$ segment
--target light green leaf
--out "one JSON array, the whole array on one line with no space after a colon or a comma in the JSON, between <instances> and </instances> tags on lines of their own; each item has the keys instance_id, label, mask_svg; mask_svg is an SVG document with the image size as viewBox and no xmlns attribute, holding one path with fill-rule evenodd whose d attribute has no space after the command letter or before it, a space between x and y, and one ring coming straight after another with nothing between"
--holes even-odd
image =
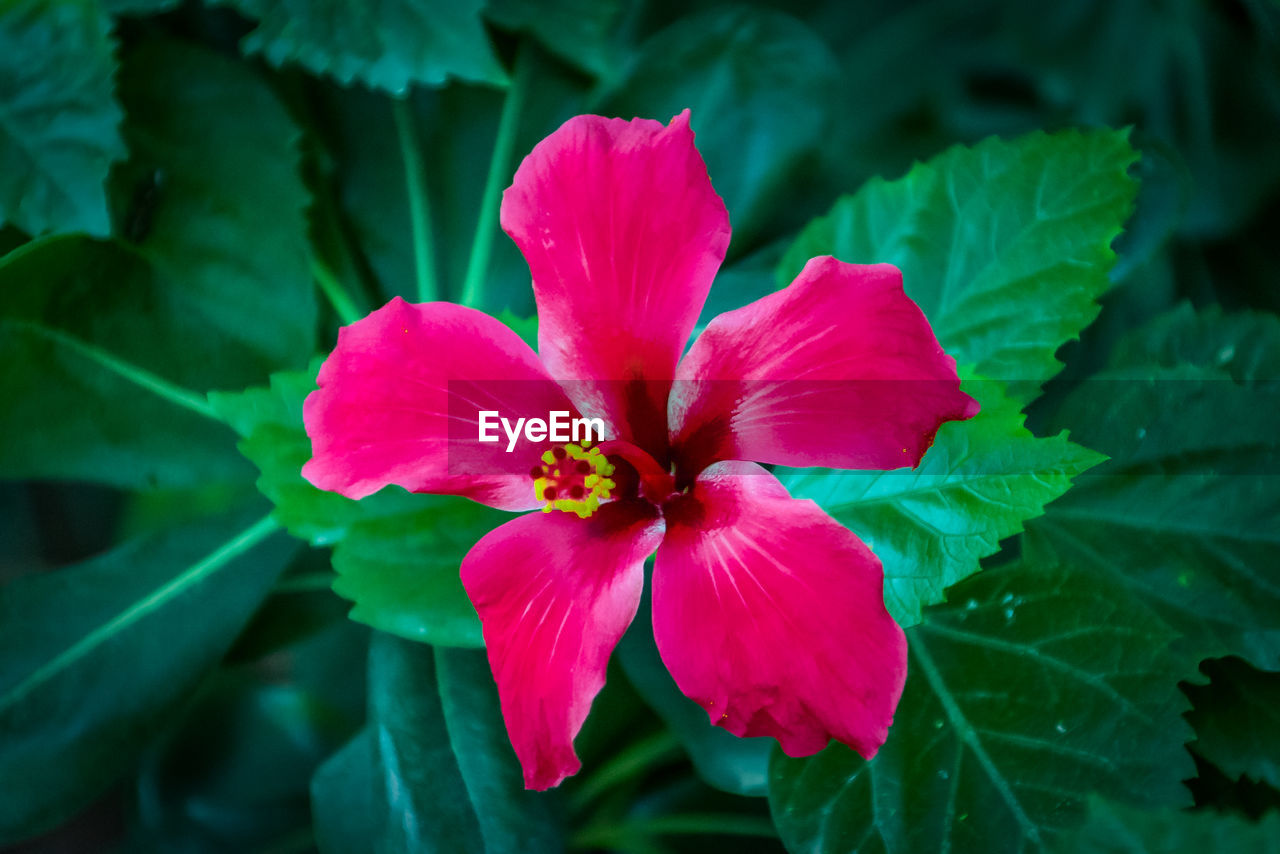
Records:
<instances>
[{"instance_id":1,"label":"light green leaf","mask_svg":"<svg viewBox=\"0 0 1280 854\"><path fill-rule=\"evenodd\" d=\"M1205 854L1209 852L1231 852L1235 854L1280 854L1280 814L1272 812L1255 823L1243 817L1213 810L1168 810L1150 811L1128 808L1093 797L1089 805L1089 818L1083 828L1060 839L1052 849L1057 854Z\"/></svg>"},{"instance_id":2,"label":"light green leaf","mask_svg":"<svg viewBox=\"0 0 1280 854\"><path fill-rule=\"evenodd\" d=\"M25 781L22 787L9 787L0 808L0 841L12 842L38 833L67 819L133 765L161 726L188 699L271 588L295 546L282 536L259 546L277 527L267 519L250 526L240 517L201 522L130 542L86 563L33 576L8 584L0 603L0 779Z\"/></svg>"},{"instance_id":3,"label":"light green leaf","mask_svg":"<svg viewBox=\"0 0 1280 854\"><path fill-rule=\"evenodd\" d=\"M438 87L450 77L496 84L506 83L506 76L494 55L480 16L482 0L463 0L447 3L423 3L418 0L388 0L375 4L352 0L313 0L278 3L265 0L220 0L259 24L241 43L246 53L263 55L274 66L297 62L313 73L330 75L345 85L356 81L401 95L414 83Z\"/></svg>"},{"instance_id":4,"label":"light green leaf","mask_svg":"<svg viewBox=\"0 0 1280 854\"><path fill-rule=\"evenodd\" d=\"M1072 478L1105 459L1102 455L1068 441L1066 433L1039 439L1024 427L1017 403L1005 396L999 382L977 379L965 381L961 388L978 399L983 409L972 420L944 423L918 468L881 472L848 472L825 469L779 470L779 477L795 497L812 499L863 539L884 564L886 606L903 627L919 623L923 606L943 601L947 587L980 570L979 560L999 550L1000 540L1022 531L1024 521L1043 514L1045 505L1070 489Z\"/></svg>"},{"instance_id":5,"label":"light green leaf","mask_svg":"<svg viewBox=\"0 0 1280 854\"><path fill-rule=\"evenodd\" d=\"M1091 791L1140 805L1184 804L1190 800L1180 781L1195 772L1183 745L1191 732L1180 716L1187 703L1175 686L1195 665L1170 654L1171 629L1119 585L1103 583L1071 567L1014 563L987 570L954 587L948 604L927 609L923 623L907 632L911 654L907 685L887 741L873 760L867 762L838 744L809 759L790 759L776 752L771 769L769 804L788 850L814 852L939 852L994 854L1043 850L1056 833L1081 823Z\"/></svg>"},{"instance_id":6,"label":"light green leaf","mask_svg":"<svg viewBox=\"0 0 1280 854\"><path fill-rule=\"evenodd\" d=\"M1280 673L1261 671L1234 657L1204 663L1201 669L1212 677L1208 685L1191 684L1184 687L1195 708L1186 717L1196 731L1195 752L1215 765L1232 781L1247 776L1280 789Z\"/></svg>"},{"instance_id":7,"label":"light green leaf","mask_svg":"<svg viewBox=\"0 0 1280 854\"><path fill-rule=\"evenodd\" d=\"M460 582L459 569L464 554L487 532L511 516L460 497L411 494L392 486L357 502L316 488L302 478L301 467L311 456L311 443L303 426L302 407L306 395L315 388L316 364L310 372L287 372L273 375L270 388L249 389L241 393L211 393L211 407L243 437L238 447L261 471L258 488L277 505L273 516L293 534L316 545L336 545L332 564L339 575L333 590L355 603L350 618L410 639L451 646L483 646L479 622Z\"/></svg>"},{"instance_id":8,"label":"light green leaf","mask_svg":"<svg viewBox=\"0 0 1280 854\"><path fill-rule=\"evenodd\" d=\"M1280 351L1280 325L1265 319L1197 317L1184 310L1141 331L1120 348L1114 368L1092 377L1064 401L1053 422L1113 457L1027 529L1025 548L1029 561L1066 562L1131 587L1185 637L1184 643L1201 657L1236 654L1265 669L1280 669L1280 566L1275 559L1280 537L1274 521L1280 517L1280 435L1276 429L1276 413L1280 411L1280 381L1255 376L1264 366L1274 365ZM1151 366L1152 356L1167 363L1187 359L1180 367Z\"/></svg>"},{"instance_id":9,"label":"light green leaf","mask_svg":"<svg viewBox=\"0 0 1280 854\"><path fill-rule=\"evenodd\" d=\"M733 255L756 243L768 230L793 225L777 219L793 205L795 180L826 139L829 117L838 94L838 68L826 42L803 23L781 12L736 6L705 11L680 20L646 40L624 78L615 84L595 112L626 117L641 116L664 121L688 107L691 111L691 124L716 191L723 197L733 220Z\"/></svg>"},{"instance_id":10,"label":"light green leaf","mask_svg":"<svg viewBox=\"0 0 1280 854\"><path fill-rule=\"evenodd\" d=\"M1137 186L1126 173L1137 157L1124 131L1066 131L1054 134L1036 133L1008 142L993 137L973 147L955 147L892 182L874 178L857 193L840 199L827 216L814 221L799 235L777 271L780 286L790 282L810 257L829 254L850 263L892 263L901 269L907 294L920 305L944 348L962 364L972 364L976 374L1005 382L1013 399L1024 405L1038 395L1040 386L1062 368L1054 353L1092 321L1099 311L1096 299L1108 288L1108 273L1116 257L1110 247L1132 210Z\"/></svg>"},{"instance_id":11,"label":"light green leaf","mask_svg":"<svg viewBox=\"0 0 1280 854\"><path fill-rule=\"evenodd\" d=\"M414 852L532 852L564 850L555 821L555 796L526 791L502 724L496 691L483 652L439 651L377 633L370 652L369 721L366 729L318 771L311 786L318 848L326 854L394 854Z\"/></svg>"},{"instance_id":12,"label":"light green leaf","mask_svg":"<svg viewBox=\"0 0 1280 854\"><path fill-rule=\"evenodd\" d=\"M10 222L33 236L52 231L80 231L105 237L110 227L104 187L111 164L126 155L118 130L122 114L112 94L115 66L109 19L94 0L12 0L0 8L0 224Z\"/></svg>"}]
</instances>

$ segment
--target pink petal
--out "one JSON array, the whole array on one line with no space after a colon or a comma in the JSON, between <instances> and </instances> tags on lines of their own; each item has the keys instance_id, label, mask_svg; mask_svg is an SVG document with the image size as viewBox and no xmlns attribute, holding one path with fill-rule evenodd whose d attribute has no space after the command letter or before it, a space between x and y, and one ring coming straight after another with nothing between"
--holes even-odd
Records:
<instances>
[{"instance_id":1,"label":"pink petal","mask_svg":"<svg viewBox=\"0 0 1280 854\"><path fill-rule=\"evenodd\" d=\"M575 116L540 143L522 163L502 201L501 224L518 245L530 266L539 318L539 353L556 379L588 381L566 386L584 412L607 419L611 437L630 440L661 459L666 454L666 397L674 370L728 246L730 233L726 208L712 187L703 160L695 148L687 109L665 127L657 121Z\"/></svg>"},{"instance_id":2,"label":"pink petal","mask_svg":"<svg viewBox=\"0 0 1280 854\"><path fill-rule=\"evenodd\" d=\"M572 745L595 696L603 686L609 656L637 612L643 585L643 562L662 540L662 521L649 506L638 501L606 504L586 520L565 512L527 514L503 525L483 537L462 561L461 578L479 616L510 739L523 768L526 787L542 790L556 785L581 767Z\"/></svg>"},{"instance_id":3,"label":"pink petal","mask_svg":"<svg viewBox=\"0 0 1280 854\"><path fill-rule=\"evenodd\" d=\"M657 554L653 580L654 633L660 654L681 690L707 710L713 723L741 736L774 736L789 756L806 756L825 748L832 737L870 758L883 744L905 681L907 648L904 634L885 609L882 596L883 576L880 562L857 537L830 518L813 501L793 499L772 475L753 463L723 461L702 472L685 504L667 512L667 535Z\"/></svg>"},{"instance_id":4,"label":"pink petal","mask_svg":"<svg viewBox=\"0 0 1280 854\"><path fill-rule=\"evenodd\" d=\"M671 399L671 430L681 470L695 473L716 460L738 459L794 466L887 469L917 465L943 421L972 418L979 406L960 390L954 360L943 351L921 311L903 292L901 273L891 265L852 265L827 256L812 259L789 287L713 319L680 364Z\"/></svg>"},{"instance_id":5,"label":"pink petal","mask_svg":"<svg viewBox=\"0 0 1280 854\"><path fill-rule=\"evenodd\" d=\"M546 418L555 409L577 413L528 345L502 323L479 311L448 303L409 304L398 297L366 317L340 330L337 345L320 370L317 390L306 398L303 414L306 430L312 441L313 457L302 469L303 476L317 487L358 499L393 483L411 491L462 495L500 509L525 510L539 506L529 472L548 444L520 441L510 454L501 426L495 443L479 443L477 420L479 410L495 410L513 421L520 416Z\"/></svg>"}]
</instances>

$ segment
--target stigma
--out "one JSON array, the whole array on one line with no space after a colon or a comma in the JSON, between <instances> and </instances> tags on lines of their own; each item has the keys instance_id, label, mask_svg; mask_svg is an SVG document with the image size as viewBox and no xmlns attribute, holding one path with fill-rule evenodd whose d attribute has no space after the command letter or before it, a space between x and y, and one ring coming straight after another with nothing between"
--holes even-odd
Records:
<instances>
[{"instance_id":1,"label":"stigma","mask_svg":"<svg viewBox=\"0 0 1280 854\"><path fill-rule=\"evenodd\" d=\"M599 507L601 502L611 499L616 485L610 478L616 469L598 447L587 448L578 444L565 444L550 449L541 456L542 463L530 471L537 500L544 502L543 513L555 510L574 513L581 518L589 518Z\"/></svg>"}]
</instances>

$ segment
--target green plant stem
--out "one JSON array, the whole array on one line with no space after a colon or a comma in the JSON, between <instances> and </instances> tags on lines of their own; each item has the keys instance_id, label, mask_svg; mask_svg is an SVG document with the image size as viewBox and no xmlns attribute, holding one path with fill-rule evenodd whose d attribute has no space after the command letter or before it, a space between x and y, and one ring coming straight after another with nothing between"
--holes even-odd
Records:
<instances>
[{"instance_id":1,"label":"green plant stem","mask_svg":"<svg viewBox=\"0 0 1280 854\"><path fill-rule=\"evenodd\" d=\"M111 371L126 380L176 405L213 420L221 422L205 396L177 385L143 368L118 358L105 350L59 331L26 321L8 320L4 324L38 335L69 349Z\"/></svg>"},{"instance_id":2,"label":"green plant stem","mask_svg":"<svg viewBox=\"0 0 1280 854\"><path fill-rule=\"evenodd\" d=\"M223 544L164 585L138 600L64 650L35 671L0 698L0 713L15 706L32 692L115 636L253 547L280 528L279 524L268 515Z\"/></svg>"},{"instance_id":3,"label":"green plant stem","mask_svg":"<svg viewBox=\"0 0 1280 854\"><path fill-rule=\"evenodd\" d=\"M504 101L498 130L490 162L461 296L462 304L480 308L493 241L497 230L502 187L510 178L515 139L529 86L532 62L527 44L522 42L515 56L513 78Z\"/></svg>"},{"instance_id":4,"label":"green plant stem","mask_svg":"<svg viewBox=\"0 0 1280 854\"><path fill-rule=\"evenodd\" d=\"M363 315L348 292L330 268L318 258L312 258L311 265L312 274L321 290L327 298L344 325L350 324L360 319Z\"/></svg>"},{"instance_id":5,"label":"green plant stem","mask_svg":"<svg viewBox=\"0 0 1280 854\"><path fill-rule=\"evenodd\" d=\"M573 795L572 805L575 810L581 810L602 793L657 763L680 754L680 744L668 729L662 729L650 736L635 742L596 769Z\"/></svg>"},{"instance_id":6,"label":"green plant stem","mask_svg":"<svg viewBox=\"0 0 1280 854\"><path fill-rule=\"evenodd\" d=\"M637 840L658 835L682 834L689 835L698 834L744 836L777 838L777 831L768 819L749 815L705 813L692 813L589 825L576 833L571 840L571 847L613 850L630 850Z\"/></svg>"},{"instance_id":7,"label":"green plant stem","mask_svg":"<svg viewBox=\"0 0 1280 854\"><path fill-rule=\"evenodd\" d=\"M398 136L405 173L406 188L409 200L418 297L420 302L430 302L440 297L435 267L435 258L429 200L419 141L413 116L407 97L393 100L393 114Z\"/></svg>"}]
</instances>

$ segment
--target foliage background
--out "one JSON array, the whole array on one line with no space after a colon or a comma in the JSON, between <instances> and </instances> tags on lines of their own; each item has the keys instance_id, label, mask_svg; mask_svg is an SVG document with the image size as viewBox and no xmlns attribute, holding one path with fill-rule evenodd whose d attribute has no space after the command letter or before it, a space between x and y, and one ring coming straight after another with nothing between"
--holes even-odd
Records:
<instances>
[{"instance_id":1,"label":"foliage background","mask_svg":"<svg viewBox=\"0 0 1280 854\"><path fill-rule=\"evenodd\" d=\"M1280 155L1280 6L1260 0L806 2L744 5L504 0L268 3L257 0L0 0L0 721L0 842L20 851L526 851L558 849L872 851L1270 851L1280 849L1280 479L1280 319ZM532 334L528 271L493 216L517 159L568 116L587 111L665 119L686 106L735 235L706 317L773 290L813 254L896 263L985 409L980 419L946 428L917 473L831 477L815 471L779 472L793 493L814 498L872 544L887 566L887 602L912 639L911 679L888 744L871 764L838 746L803 761L711 728L662 671L640 610L579 743L585 770L551 794L524 793L503 731L475 620L455 578L461 553L503 516L469 504L387 491L357 504L312 490L296 474L308 454L299 407L339 326L397 294L468 300Z\"/></svg>"}]
</instances>

